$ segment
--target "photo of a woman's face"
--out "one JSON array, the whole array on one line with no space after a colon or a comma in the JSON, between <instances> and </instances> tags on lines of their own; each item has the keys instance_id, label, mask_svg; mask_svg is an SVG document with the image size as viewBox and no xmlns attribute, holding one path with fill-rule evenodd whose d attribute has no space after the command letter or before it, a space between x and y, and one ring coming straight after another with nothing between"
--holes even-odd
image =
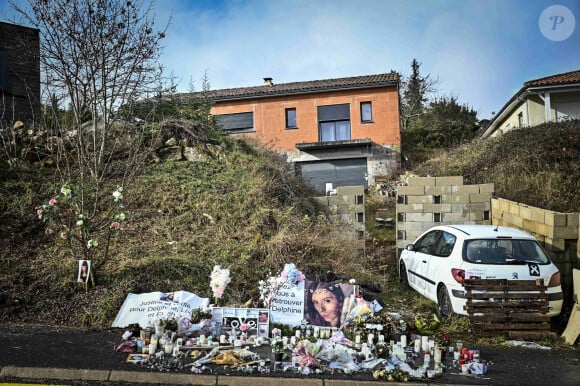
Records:
<instances>
[{"instance_id":1,"label":"photo of a woman's face","mask_svg":"<svg viewBox=\"0 0 580 386\"><path fill-rule=\"evenodd\" d=\"M312 295L312 302L316 310L325 321L329 323L334 327L338 326L339 319L340 313L339 307L340 307L337 297L330 291L326 290L316 290Z\"/></svg>"}]
</instances>

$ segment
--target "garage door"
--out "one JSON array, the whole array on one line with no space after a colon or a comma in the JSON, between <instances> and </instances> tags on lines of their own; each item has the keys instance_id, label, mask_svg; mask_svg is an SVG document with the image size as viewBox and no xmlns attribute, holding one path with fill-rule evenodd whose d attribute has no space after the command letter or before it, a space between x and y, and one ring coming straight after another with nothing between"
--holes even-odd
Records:
<instances>
[{"instance_id":1,"label":"garage door","mask_svg":"<svg viewBox=\"0 0 580 386\"><path fill-rule=\"evenodd\" d=\"M365 176L367 175L367 162L366 158L357 158L355 159L348 159L308 162L300 163L299 166L302 177L314 187L320 194L325 194L326 187L326 183L332 183L335 188L338 186L350 186L363 185L366 189L368 186Z\"/></svg>"}]
</instances>

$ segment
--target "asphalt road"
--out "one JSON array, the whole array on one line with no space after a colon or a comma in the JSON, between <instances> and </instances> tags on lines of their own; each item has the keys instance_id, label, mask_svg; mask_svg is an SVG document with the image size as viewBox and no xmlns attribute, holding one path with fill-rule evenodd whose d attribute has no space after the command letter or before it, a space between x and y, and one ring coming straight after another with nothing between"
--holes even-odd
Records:
<instances>
[{"instance_id":1,"label":"asphalt road","mask_svg":"<svg viewBox=\"0 0 580 386\"><path fill-rule=\"evenodd\" d=\"M226 371L223 367L217 368L213 374L193 375L189 369L168 373L151 370L141 366L125 362L127 354L115 352L113 347L122 341L123 330L95 331L83 331L76 329L35 327L9 325L0 327L0 382L8 382L21 379L69 380L68 384L82 385L99 384L107 385L132 383L137 384L155 383L160 384L292 384L299 378L301 385L361 384L374 383L369 374L346 376L342 374L326 374L318 376L303 376L285 372L277 372L256 376ZM438 384L487 385L580 385L580 355L578 346L568 348L547 350L535 348L507 346L480 346L475 348L480 350L482 360L490 362L489 370L484 376L462 375L456 370L447 370L441 377L431 380ZM55 373L57 368L62 377ZM87 380L91 374L96 377Z\"/></svg>"}]
</instances>

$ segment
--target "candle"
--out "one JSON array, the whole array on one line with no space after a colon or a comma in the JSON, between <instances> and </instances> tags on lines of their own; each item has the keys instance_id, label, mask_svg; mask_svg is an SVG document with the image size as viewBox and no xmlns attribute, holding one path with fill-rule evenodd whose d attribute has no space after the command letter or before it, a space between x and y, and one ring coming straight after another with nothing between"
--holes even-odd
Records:
<instances>
[{"instance_id":1,"label":"candle","mask_svg":"<svg viewBox=\"0 0 580 386\"><path fill-rule=\"evenodd\" d=\"M219 343L223 345L227 344L227 339L226 335L222 335L224 334L220 335L220 338Z\"/></svg>"},{"instance_id":2,"label":"candle","mask_svg":"<svg viewBox=\"0 0 580 386\"><path fill-rule=\"evenodd\" d=\"M454 358L453 359L457 361L458 360L460 359L461 355L462 354L458 351L454 351L453 354Z\"/></svg>"},{"instance_id":3,"label":"candle","mask_svg":"<svg viewBox=\"0 0 580 386\"><path fill-rule=\"evenodd\" d=\"M198 338L198 343L201 345L205 344L206 340L206 339L205 335L200 335L199 340Z\"/></svg>"},{"instance_id":4,"label":"candle","mask_svg":"<svg viewBox=\"0 0 580 386\"><path fill-rule=\"evenodd\" d=\"M429 367L431 361L431 357L429 353L425 353L424 358L423 367Z\"/></svg>"},{"instance_id":5,"label":"candle","mask_svg":"<svg viewBox=\"0 0 580 386\"><path fill-rule=\"evenodd\" d=\"M422 336L421 339L421 346L423 351L427 352L429 350L428 341L428 336Z\"/></svg>"},{"instance_id":6,"label":"candle","mask_svg":"<svg viewBox=\"0 0 580 386\"><path fill-rule=\"evenodd\" d=\"M166 354L172 354L173 350L173 344L171 342L167 342L164 348L165 355Z\"/></svg>"},{"instance_id":7,"label":"candle","mask_svg":"<svg viewBox=\"0 0 580 386\"><path fill-rule=\"evenodd\" d=\"M356 344L360 344L361 340L361 338L360 334L357 334L355 337L355 342Z\"/></svg>"},{"instance_id":8,"label":"candle","mask_svg":"<svg viewBox=\"0 0 580 386\"><path fill-rule=\"evenodd\" d=\"M157 348L157 344L155 343L150 343L149 348L149 354L155 354Z\"/></svg>"},{"instance_id":9,"label":"candle","mask_svg":"<svg viewBox=\"0 0 580 386\"><path fill-rule=\"evenodd\" d=\"M401 339L400 337L401 343L401 347L404 349L407 345L407 336L405 335L401 335Z\"/></svg>"},{"instance_id":10,"label":"candle","mask_svg":"<svg viewBox=\"0 0 580 386\"><path fill-rule=\"evenodd\" d=\"M378 339L378 343L380 344L384 344L385 342L385 336L383 334L379 334Z\"/></svg>"},{"instance_id":11,"label":"candle","mask_svg":"<svg viewBox=\"0 0 580 386\"><path fill-rule=\"evenodd\" d=\"M420 339L416 339L414 342L414 351L415 353L419 353L421 349L421 341Z\"/></svg>"},{"instance_id":12,"label":"candle","mask_svg":"<svg viewBox=\"0 0 580 386\"><path fill-rule=\"evenodd\" d=\"M183 339L181 338L177 338L176 343L178 347L181 347L183 344Z\"/></svg>"},{"instance_id":13,"label":"candle","mask_svg":"<svg viewBox=\"0 0 580 386\"><path fill-rule=\"evenodd\" d=\"M373 345L374 343L374 334L370 333L369 335L368 333L367 342L368 340L368 345Z\"/></svg>"},{"instance_id":14,"label":"candle","mask_svg":"<svg viewBox=\"0 0 580 386\"><path fill-rule=\"evenodd\" d=\"M313 334L314 338L318 338L320 334L320 327L316 327L315 325L313 332Z\"/></svg>"},{"instance_id":15,"label":"candle","mask_svg":"<svg viewBox=\"0 0 580 386\"><path fill-rule=\"evenodd\" d=\"M175 357L177 357L179 354L179 346L174 344L173 349L172 355Z\"/></svg>"},{"instance_id":16,"label":"candle","mask_svg":"<svg viewBox=\"0 0 580 386\"><path fill-rule=\"evenodd\" d=\"M435 349L434 352L434 360L435 364L440 364L441 362L441 350L437 349Z\"/></svg>"},{"instance_id":17,"label":"candle","mask_svg":"<svg viewBox=\"0 0 580 386\"><path fill-rule=\"evenodd\" d=\"M284 336L282 339L283 346L286 347L288 345L289 339L287 336Z\"/></svg>"}]
</instances>

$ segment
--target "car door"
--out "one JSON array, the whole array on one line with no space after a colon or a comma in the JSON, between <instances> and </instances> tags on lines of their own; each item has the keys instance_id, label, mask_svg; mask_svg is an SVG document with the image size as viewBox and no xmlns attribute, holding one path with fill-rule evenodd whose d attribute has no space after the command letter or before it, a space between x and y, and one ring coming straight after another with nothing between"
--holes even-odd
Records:
<instances>
[{"instance_id":1,"label":"car door","mask_svg":"<svg viewBox=\"0 0 580 386\"><path fill-rule=\"evenodd\" d=\"M436 250L437 245L441 236L441 230L433 230L435 231L428 232L415 243L412 254L412 258L408 260L408 264L407 269L409 282L413 288L426 297L429 285L432 285L433 280L428 275L429 267L432 257Z\"/></svg>"},{"instance_id":2,"label":"car door","mask_svg":"<svg viewBox=\"0 0 580 386\"><path fill-rule=\"evenodd\" d=\"M426 271L425 276L428 280L425 289L425 296L433 301L437 301L437 289L438 283L443 282L448 287L447 279L448 280L452 278L451 273L450 257L456 245L457 237L449 232L441 231L435 247L434 252L430 255L428 263L425 266Z\"/></svg>"}]
</instances>

